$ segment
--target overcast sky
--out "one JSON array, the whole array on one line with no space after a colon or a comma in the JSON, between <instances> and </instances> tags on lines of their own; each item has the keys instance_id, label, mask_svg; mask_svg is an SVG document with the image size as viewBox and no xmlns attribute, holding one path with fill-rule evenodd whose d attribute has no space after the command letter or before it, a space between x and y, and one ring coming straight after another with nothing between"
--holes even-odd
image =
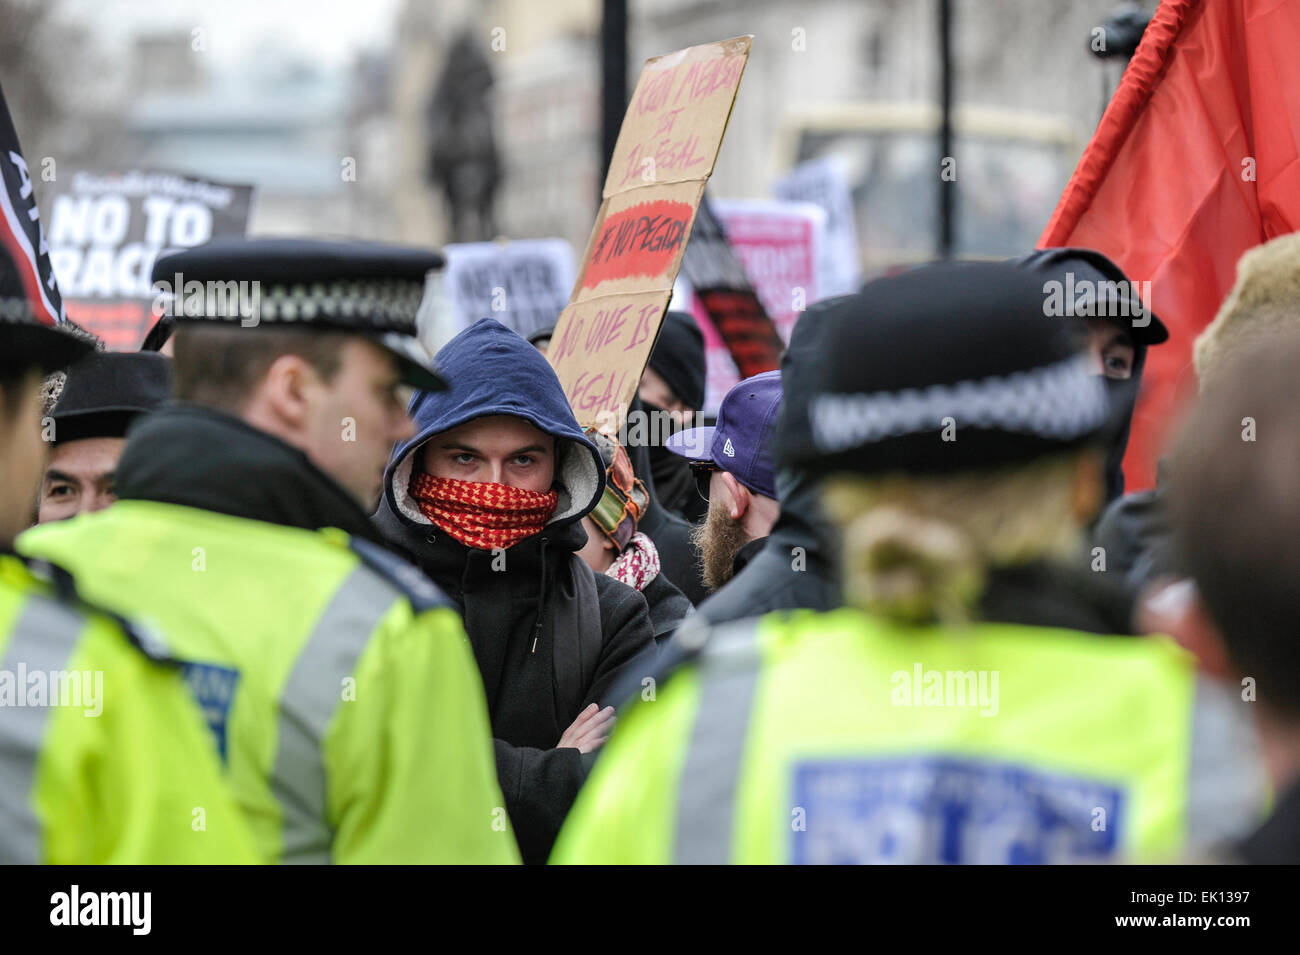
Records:
<instances>
[{"instance_id":1,"label":"overcast sky","mask_svg":"<svg viewBox=\"0 0 1300 955\"><path fill-rule=\"evenodd\" d=\"M252 50L265 50L268 44L282 44L301 57L329 68L346 64L358 50L391 45L394 22L402 0L64 0L62 14L90 28L105 51L121 50L132 35L171 30L191 31L198 26L204 29L208 52L225 68L239 64Z\"/></svg>"}]
</instances>

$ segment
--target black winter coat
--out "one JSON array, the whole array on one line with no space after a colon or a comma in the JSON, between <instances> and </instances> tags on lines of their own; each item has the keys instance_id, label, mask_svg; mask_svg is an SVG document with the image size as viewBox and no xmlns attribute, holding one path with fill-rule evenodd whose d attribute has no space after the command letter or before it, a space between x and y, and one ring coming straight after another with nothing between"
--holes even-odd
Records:
<instances>
[{"instance_id":1,"label":"black winter coat","mask_svg":"<svg viewBox=\"0 0 1300 955\"><path fill-rule=\"evenodd\" d=\"M418 392L410 410L419 431L395 451L385 475L385 492L374 520L388 541L408 554L460 608L483 682L495 744L499 780L525 863L543 863L591 763L576 748L555 749L565 730L587 704L615 705L610 689L624 669L642 671L657 654L646 601L639 593L616 580L593 573L576 554L587 540L580 519L594 507L604 487L601 454L580 431L552 369L528 342L495 321L484 319L462 332L438 353L437 363L451 381L448 392ZM484 415L517 415L557 439L555 486L561 502L544 530L499 552L467 547L424 518L407 491L419 448L432 436Z\"/></svg>"}]
</instances>

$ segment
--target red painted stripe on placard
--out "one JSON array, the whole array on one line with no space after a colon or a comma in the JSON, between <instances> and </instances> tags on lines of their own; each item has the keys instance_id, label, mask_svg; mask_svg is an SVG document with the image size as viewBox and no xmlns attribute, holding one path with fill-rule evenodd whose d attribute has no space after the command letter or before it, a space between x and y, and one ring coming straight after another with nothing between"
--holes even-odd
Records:
<instances>
[{"instance_id":1,"label":"red painted stripe on placard","mask_svg":"<svg viewBox=\"0 0 1300 955\"><path fill-rule=\"evenodd\" d=\"M582 288L593 288L603 282L638 276L656 276L666 272L685 242L694 208L690 203L668 200L660 200L637 204L607 217L604 221L582 281Z\"/></svg>"}]
</instances>

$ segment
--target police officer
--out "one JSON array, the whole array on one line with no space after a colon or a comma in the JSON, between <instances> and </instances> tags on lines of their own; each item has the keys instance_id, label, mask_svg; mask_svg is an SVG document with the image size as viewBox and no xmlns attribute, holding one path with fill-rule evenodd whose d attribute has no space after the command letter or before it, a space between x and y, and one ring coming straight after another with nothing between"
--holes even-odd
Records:
<instances>
[{"instance_id":1,"label":"police officer","mask_svg":"<svg viewBox=\"0 0 1300 955\"><path fill-rule=\"evenodd\" d=\"M138 417L158 408L170 395L170 358L151 352L134 353L106 352L92 354L74 364L67 372L60 391L47 416L47 437L52 449L41 484L38 500L38 522L66 519L76 514L105 508L115 500L115 473L129 425Z\"/></svg>"},{"instance_id":2,"label":"police officer","mask_svg":"<svg viewBox=\"0 0 1300 955\"><path fill-rule=\"evenodd\" d=\"M459 617L441 593L410 565L383 548L369 521L390 447L412 433L403 402L405 387L444 388L416 339L416 314L427 274L441 258L424 250L359 243L280 239L221 241L158 259L153 281L172 286L176 325L173 374L177 403L151 415L132 430L117 470L118 502L104 511L32 530L21 542L26 552L71 563L85 578L84 589L123 612L145 615L171 636L207 717L264 860L290 862L517 862L518 854L497 783L482 687Z\"/></svg>"},{"instance_id":3,"label":"police officer","mask_svg":"<svg viewBox=\"0 0 1300 955\"><path fill-rule=\"evenodd\" d=\"M26 562L11 552L15 533L27 523L46 452L40 428L41 375L64 366L91 348L87 342L37 322L24 295L15 262L0 243L0 863L248 863L256 860L250 835L222 776L213 744L177 670L160 649L112 617L91 609L78 598L72 577L56 567Z\"/></svg>"},{"instance_id":4,"label":"police officer","mask_svg":"<svg viewBox=\"0 0 1300 955\"><path fill-rule=\"evenodd\" d=\"M1259 808L1261 778L1240 705L1198 678L1192 659L1166 639L1121 636L1127 624L1075 548L1102 495L1101 453L1108 416L1104 387L1056 321L1044 317L1041 283L1007 263L934 266L877 281L828 309L818 388L787 399L775 444L785 461L825 477L824 502L844 537L845 608L827 613L775 614L705 632L686 623L676 639L703 648L646 702L627 711L560 835L552 860L566 862L1066 862L1158 857L1244 829Z\"/></svg>"}]
</instances>

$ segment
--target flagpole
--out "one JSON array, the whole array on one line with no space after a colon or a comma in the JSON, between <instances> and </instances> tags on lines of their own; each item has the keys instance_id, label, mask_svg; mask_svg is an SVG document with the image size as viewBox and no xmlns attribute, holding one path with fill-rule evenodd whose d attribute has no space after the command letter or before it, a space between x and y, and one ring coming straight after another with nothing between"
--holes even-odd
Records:
<instances>
[{"instance_id":1,"label":"flagpole","mask_svg":"<svg viewBox=\"0 0 1300 955\"><path fill-rule=\"evenodd\" d=\"M938 234L937 251L939 259L951 259L954 251L956 173L945 174L951 164L946 161L953 156L952 108L953 102L953 70L951 37L952 17L951 0L939 0L938 9L941 113L938 138L939 154Z\"/></svg>"}]
</instances>

